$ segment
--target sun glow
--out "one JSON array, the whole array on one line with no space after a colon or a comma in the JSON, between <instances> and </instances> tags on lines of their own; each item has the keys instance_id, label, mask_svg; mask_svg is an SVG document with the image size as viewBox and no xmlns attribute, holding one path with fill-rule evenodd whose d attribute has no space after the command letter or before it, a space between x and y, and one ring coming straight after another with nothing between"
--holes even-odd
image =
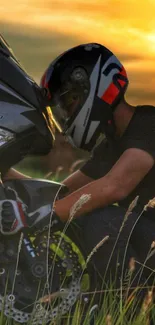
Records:
<instances>
[{"instance_id":1,"label":"sun glow","mask_svg":"<svg viewBox=\"0 0 155 325\"><path fill-rule=\"evenodd\" d=\"M148 34L147 37L147 41L148 39L149 46L153 53L154 55L155 53L155 33L151 33L153 34Z\"/></svg>"},{"instance_id":2,"label":"sun glow","mask_svg":"<svg viewBox=\"0 0 155 325\"><path fill-rule=\"evenodd\" d=\"M140 2L133 0L59 0L16 0L15 2L9 0L4 4L4 0L0 0L0 24L2 33L5 37L5 32L9 26L11 31L9 35L17 35L19 38L18 47L26 61L31 50L31 55L36 54L37 50L36 46L39 48L40 55L37 60L50 60L50 50L53 56L58 54L70 47L83 42L98 42L103 44L108 47L123 61L131 79L130 88L135 93L135 89L139 89L140 85L146 89L149 85L149 100L150 96L150 91L152 91L152 98L155 98L154 92L155 76L155 21L154 17L155 9L155 1L151 0L142 0ZM34 47L31 41L31 49L24 48L24 44L20 43L23 38L22 35L25 35L27 44L32 39L40 40ZM40 65L35 69L35 61L31 66L32 71L38 79L39 75ZM146 78L142 77L144 72ZM30 64L31 60L27 63Z\"/></svg>"}]
</instances>

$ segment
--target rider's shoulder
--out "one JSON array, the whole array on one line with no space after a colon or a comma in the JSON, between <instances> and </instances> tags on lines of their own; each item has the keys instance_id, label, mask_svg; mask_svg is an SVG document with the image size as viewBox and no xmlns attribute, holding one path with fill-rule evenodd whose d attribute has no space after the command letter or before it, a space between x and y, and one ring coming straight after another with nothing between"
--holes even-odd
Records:
<instances>
[{"instance_id":1,"label":"rider's shoulder","mask_svg":"<svg viewBox=\"0 0 155 325\"><path fill-rule=\"evenodd\" d=\"M153 105L140 105L136 106L136 112L140 114L145 113L143 114L147 113L146 114L150 113L155 114L155 106Z\"/></svg>"}]
</instances>

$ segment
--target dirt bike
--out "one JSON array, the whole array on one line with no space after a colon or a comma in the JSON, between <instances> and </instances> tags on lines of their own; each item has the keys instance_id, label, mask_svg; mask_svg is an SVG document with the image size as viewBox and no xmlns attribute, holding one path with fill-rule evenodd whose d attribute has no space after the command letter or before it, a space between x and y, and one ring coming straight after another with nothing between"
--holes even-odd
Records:
<instances>
[{"instance_id":1,"label":"dirt bike","mask_svg":"<svg viewBox=\"0 0 155 325\"><path fill-rule=\"evenodd\" d=\"M35 229L24 229L19 234L11 236L0 234L0 311L3 311L5 315L20 323L26 323L31 319L33 324L38 324L47 323L56 319L58 315L64 315L74 306L77 300L84 290L81 286L86 284L87 290L90 286L89 273L86 263L86 257L80 241L77 235L76 228L71 225L65 229L60 225L53 227L52 220L52 208L54 200L59 197L64 195L66 188L60 184L55 182L41 180L26 179L24 180L10 180L0 184L0 199L2 200L5 195L5 189L9 187L15 191L31 212L49 206L51 207L47 214L46 223L41 223L39 228ZM54 141L56 125L46 99L44 92L26 72L15 56L10 47L2 37L0 37L0 170L2 174L22 159L27 155L40 155L47 154L51 149ZM83 294L83 301L88 301L87 295ZM92 281L95 288L95 280Z\"/></svg>"}]
</instances>

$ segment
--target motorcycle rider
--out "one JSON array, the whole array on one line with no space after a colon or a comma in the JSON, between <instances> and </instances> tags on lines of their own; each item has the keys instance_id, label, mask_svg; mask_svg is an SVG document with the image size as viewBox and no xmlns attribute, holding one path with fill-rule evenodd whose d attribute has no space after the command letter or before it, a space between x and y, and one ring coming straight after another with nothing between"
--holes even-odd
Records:
<instances>
[{"instance_id":1,"label":"motorcycle rider","mask_svg":"<svg viewBox=\"0 0 155 325\"><path fill-rule=\"evenodd\" d=\"M132 234L126 261L126 268L131 257L140 258L142 263L145 259L155 235L154 228L154 213L152 209L144 212L139 220L137 218L149 200L155 196L154 184L155 168L154 164L155 154L155 144L154 140L155 126L155 108L149 105L133 106L126 102L125 95L129 81L125 70L122 64L112 52L101 44L92 43L79 45L65 52L52 62L42 77L41 86L46 89L49 100L55 114L63 130L63 134L78 148L92 152L91 157L82 168L62 182L69 188L69 195L55 203L55 216L63 222L68 221L71 209L84 193L89 195L89 200L75 213L74 218L81 227L84 235L84 243L86 251L90 253L100 240L109 234L109 240L96 252L92 258L100 274L105 272L110 257L110 271L115 278L117 268L119 284L121 271L119 268L124 257L127 239ZM140 196L135 202L133 212L129 211L129 216L122 226L126 210L136 196ZM15 171L9 171L5 177L23 177ZM154 268L154 258L148 260L149 267ZM110 256L114 246L112 259ZM114 203L118 201L118 207ZM119 232L119 240L116 239Z\"/></svg>"},{"instance_id":2,"label":"motorcycle rider","mask_svg":"<svg viewBox=\"0 0 155 325\"><path fill-rule=\"evenodd\" d=\"M83 194L89 194L90 198L76 213L74 218L81 221L85 239L85 245L90 253L97 243L107 235L112 236L98 251L93 258L101 274L103 274L122 223L125 213L122 209L127 209L130 203L139 195L139 200L135 203L134 212L129 217L119 239L117 247L112 259L114 271L119 250L119 261L123 260L125 243L133 226L130 250L128 254L127 263L132 255L144 261L155 237L154 226L154 210L150 208L145 211L135 227L133 225L149 200L155 197L154 183L155 169L154 161L155 157L155 144L154 140L155 126L155 108L149 105L133 106L126 102L125 95L129 81L125 70L122 64L111 51L100 44L93 43L91 44L83 44L66 51L50 64L43 76L41 82L42 87L46 88L54 112L62 127L64 134L76 147L90 151L95 148L90 158L82 168L66 179L63 183L70 189L70 194L56 203L55 212L63 222L68 220L71 207L78 201ZM147 263L153 270L155 265L154 258L150 258ZM113 206L118 201L119 207Z\"/></svg>"}]
</instances>

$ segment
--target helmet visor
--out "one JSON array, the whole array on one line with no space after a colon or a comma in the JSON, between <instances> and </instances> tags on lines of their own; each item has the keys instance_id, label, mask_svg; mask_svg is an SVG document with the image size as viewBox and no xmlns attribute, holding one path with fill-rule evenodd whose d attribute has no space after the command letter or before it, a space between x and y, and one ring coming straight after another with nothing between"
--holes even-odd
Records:
<instances>
[{"instance_id":1,"label":"helmet visor","mask_svg":"<svg viewBox=\"0 0 155 325\"><path fill-rule=\"evenodd\" d=\"M83 88L82 88L77 84L67 81L69 82L64 83L54 95L51 101L52 112L62 129L62 130L66 129L66 125L74 118L79 110L83 106L88 94L88 92L84 92Z\"/></svg>"}]
</instances>

